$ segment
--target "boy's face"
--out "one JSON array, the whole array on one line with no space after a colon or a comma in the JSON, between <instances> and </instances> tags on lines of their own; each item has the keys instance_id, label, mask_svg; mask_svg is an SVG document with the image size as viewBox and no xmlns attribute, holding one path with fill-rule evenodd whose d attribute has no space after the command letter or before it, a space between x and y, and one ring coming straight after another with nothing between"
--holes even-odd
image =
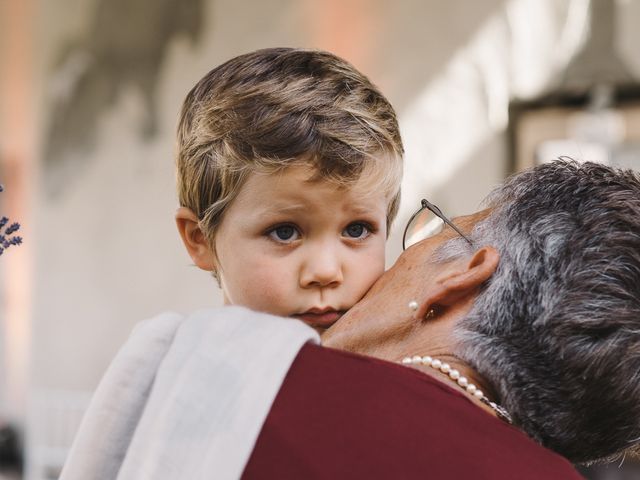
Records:
<instances>
[{"instance_id":1,"label":"boy's face","mask_svg":"<svg viewBox=\"0 0 640 480\"><path fill-rule=\"evenodd\" d=\"M282 316L299 318L322 333L362 297L384 270L385 256L387 197L381 192L363 194L358 188L340 188L329 182L308 180L313 173L309 167L295 166L277 174L252 174L226 212L215 236L216 265L226 304L241 305L252 309Z\"/></svg>"}]
</instances>

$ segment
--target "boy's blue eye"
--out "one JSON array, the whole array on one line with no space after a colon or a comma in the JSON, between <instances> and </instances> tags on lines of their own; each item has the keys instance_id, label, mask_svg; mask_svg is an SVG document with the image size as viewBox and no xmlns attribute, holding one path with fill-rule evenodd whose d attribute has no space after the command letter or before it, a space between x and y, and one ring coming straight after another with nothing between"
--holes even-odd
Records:
<instances>
[{"instance_id":1,"label":"boy's blue eye","mask_svg":"<svg viewBox=\"0 0 640 480\"><path fill-rule=\"evenodd\" d=\"M282 240L288 240L294 235L295 231L292 226L283 226L275 229L274 231L277 237Z\"/></svg>"},{"instance_id":2,"label":"boy's blue eye","mask_svg":"<svg viewBox=\"0 0 640 480\"><path fill-rule=\"evenodd\" d=\"M343 232L345 236L356 239L363 239L369 236L372 230L369 226L361 222L355 222L348 225Z\"/></svg>"},{"instance_id":3,"label":"boy's blue eye","mask_svg":"<svg viewBox=\"0 0 640 480\"><path fill-rule=\"evenodd\" d=\"M269 236L274 240L284 243L288 243L294 241L299 237L299 233L295 227L291 225L281 225L275 227L268 232Z\"/></svg>"}]
</instances>

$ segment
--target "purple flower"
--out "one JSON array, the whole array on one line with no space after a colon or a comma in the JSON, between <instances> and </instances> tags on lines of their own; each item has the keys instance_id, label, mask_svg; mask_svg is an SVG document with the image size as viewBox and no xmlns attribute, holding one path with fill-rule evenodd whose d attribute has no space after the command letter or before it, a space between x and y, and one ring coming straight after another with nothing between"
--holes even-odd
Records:
<instances>
[{"instance_id":1,"label":"purple flower","mask_svg":"<svg viewBox=\"0 0 640 480\"><path fill-rule=\"evenodd\" d=\"M7 228L6 229L5 233L6 235L10 235L18 230L20 226L18 223L13 223Z\"/></svg>"},{"instance_id":2,"label":"purple flower","mask_svg":"<svg viewBox=\"0 0 640 480\"><path fill-rule=\"evenodd\" d=\"M21 228L19 223L15 222L11 224L5 229L5 226L8 224L9 220L7 217L2 216L0 219L0 255L3 254L5 250L11 246L16 246L22 244L22 237L18 236L11 236ZM4 191L3 187L0 183L0 193Z\"/></svg>"}]
</instances>

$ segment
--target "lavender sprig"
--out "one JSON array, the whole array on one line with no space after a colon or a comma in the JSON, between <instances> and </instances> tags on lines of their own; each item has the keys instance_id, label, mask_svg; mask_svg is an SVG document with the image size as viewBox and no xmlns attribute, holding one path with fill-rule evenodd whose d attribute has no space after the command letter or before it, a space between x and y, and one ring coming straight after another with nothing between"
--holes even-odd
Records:
<instances>
[{"instance_id":1,"label":"lavender sprig","mask_svg":"<svg viewBox=\"0 0 640 480\"><path fill-rule=\"evenodd\" d=\"M22 244L22 237L13 234L18 231L20 227L19 223L15 222L11 224L5 228L9 221L7 217L2 216L0 219L0 255L2 255L6 249L12 246L16 246ZM0 193L4 191L3 187L0 183Z\"/></svg>"}]
</instances>

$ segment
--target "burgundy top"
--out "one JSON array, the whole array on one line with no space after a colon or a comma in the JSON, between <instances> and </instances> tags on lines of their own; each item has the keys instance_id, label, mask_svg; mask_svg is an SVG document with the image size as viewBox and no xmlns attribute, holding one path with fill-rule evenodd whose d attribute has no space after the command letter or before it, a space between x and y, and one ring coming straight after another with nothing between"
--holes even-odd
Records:
<instances>
[{"instance_id":1,"label":"burgundy top","mask_svg":"<svg viewBox=\"0 0 640 480\"><path fill-rule=\"evenodd\" d=\"M246 479L408 479L412 478L494 480L533 480L582 479L566 459L538 445L517 429L490 415L460 392L415 369L371 358L307 344L301 350L288 373L267 417L242 477Z\"/></svg>"}]
</instances>

